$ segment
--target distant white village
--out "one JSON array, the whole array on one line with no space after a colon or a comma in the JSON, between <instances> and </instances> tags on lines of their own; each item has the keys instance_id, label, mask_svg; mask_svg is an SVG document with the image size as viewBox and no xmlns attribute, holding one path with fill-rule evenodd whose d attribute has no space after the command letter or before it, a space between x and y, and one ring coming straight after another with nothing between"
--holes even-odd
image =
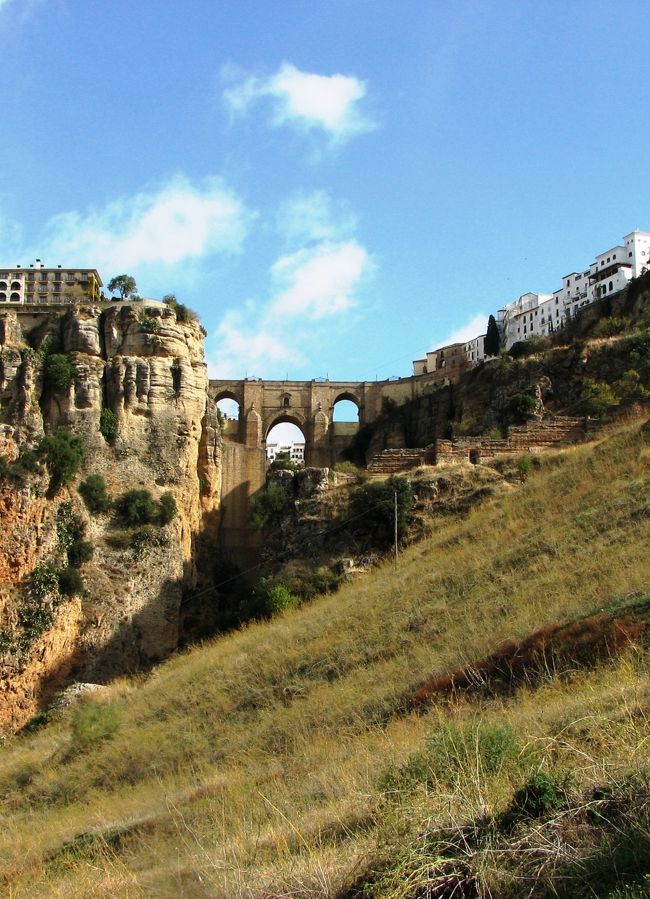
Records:
<instances>
[{"instance_id":1,"label":"distant white village","mask_svg":"<svg viewBox=\"0 0 650 899\"><path fill-rule=\"evenodd\" d=\"M301 466L304 462L305 450L305 441L297 441L284 443L276 442L267 442L266 446L267 462L274 462L278 457L287 459L296 464Z\"/></svg>"},{"instance_id":2,"label":"distant white village","mask_svg":"<svg viewBox=\"0 0 650 899\"><path fill-rule=\"evenodd\" d=\"M631 279L637 277L650 267L650 233L636 230L623 237L623 242L597 255L589 267L563 276L562 286L551 294L529 292L498 310L496 320L503 348L508 350L517 342L526 340L535 335L545 337L562 328L569 317L581 308L599 299L617 293L627 286ZM450 376L462 367L474 365L486 358L485 347L485 333L467 342L444 346L427 353L425 358L413 361L413 373L419 375L446 369Z\"/></svg>"}]
</instances>

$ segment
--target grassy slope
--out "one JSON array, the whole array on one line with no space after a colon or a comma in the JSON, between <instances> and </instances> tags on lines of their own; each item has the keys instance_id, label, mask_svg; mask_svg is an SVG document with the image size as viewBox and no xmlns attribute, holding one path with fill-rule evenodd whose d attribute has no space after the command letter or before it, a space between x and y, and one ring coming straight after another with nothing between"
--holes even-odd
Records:
<instances>
[{"instance_id":1,"label":"grassy slope","mask_svg":"<svg viewBox=\"0 0 650 899\"><path fill-rule=\"evenodd\" d=\"M554 673L504 696L482 691L438 698L424 713L409 710L409 700L426 680L485 658L505 640L524 638L538 629L639 600L650 592L650 451L635 425L597 444L547 456L520 491L483 505L464 518L445 519L438 533L405 553L396 572L390 564L291 615L233 634L165 663L148 680L116 683L99 715L120 717L116 733L105 741L71 732L72 710L40 731L7 744L0 759L0 793L4 798L0 851L7 893L12 896L111 896L202 897L362 895L350 886L359 877L369 896L414 896L432 872L425 834L478 821L504 810L532 770L572 772L575 795L647 764L648 662L643 648L564 676ZM430 747L451 728L472 735L485 725L508 730L514 748L510 762L486 768L479 752L470 752L462 765L437 767ZM519 895L481 854L472 860L483 890L499 888L494 895ZM426 771L387 788L386 773L402 771L409 758Z\"/></svg>"}]
</instances>

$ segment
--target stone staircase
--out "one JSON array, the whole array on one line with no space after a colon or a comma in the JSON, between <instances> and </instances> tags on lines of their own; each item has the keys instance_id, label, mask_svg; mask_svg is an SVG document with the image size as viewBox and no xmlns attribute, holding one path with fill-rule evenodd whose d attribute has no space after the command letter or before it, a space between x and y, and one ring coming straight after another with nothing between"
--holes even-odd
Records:
<instances>
[{"instance_id":1,"label":"stone staircase","mask_svg":"<svg viewBox=\"0 0 650 899\"><path fill-rule=\"evenodd\" d=\"M417 449L386 449L375 455L367 465L367 472L377 474L391 474L419 467L425 463L426 450L419 448Z\"/></svg>"}]
</instances>

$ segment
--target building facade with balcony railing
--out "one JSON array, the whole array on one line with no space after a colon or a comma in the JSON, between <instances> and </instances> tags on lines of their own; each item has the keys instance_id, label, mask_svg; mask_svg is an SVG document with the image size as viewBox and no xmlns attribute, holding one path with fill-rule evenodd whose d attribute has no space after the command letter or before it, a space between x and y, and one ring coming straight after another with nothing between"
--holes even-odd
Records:
<instances>
[{"instance_id":1,"label":"building facade with balcony railing","mask_svg":"<svg viewBox=\"0 0 650 899\"><path fill-rule=\"evenodd\" d=\"M588 268L565 275L562 280L562 286L551 294L529 292L498 310L497 319L503 347L508 349L518 342L528 340L532 336L546 337L563 327L569 316L573 316L583 307L597 300L623 290L633 278L637 277L650 268L650 232L635 230L624 237L622 243L597 255ZM445 368L452 381L454 372L458 374L468 365L472 366L485 359L484 344L485 334L465 343L444 346L428 353L424 358L412 361L414 375L428 374Z\"/></svg>"},{"instance_id":2,"label":"building facade with balcony railing","mask_svg":"<svg viewBox=\"0 0 650 899\"><path fill-rule=\"evenodd\" d=\"M102 297L103 282L96 269L69 269L59 266L47 269L39 258L32 264L25 269L20 266L0 268L0 308L4 305L59 305L80 302L98 302Z\"/></svg>"}]
</instances>

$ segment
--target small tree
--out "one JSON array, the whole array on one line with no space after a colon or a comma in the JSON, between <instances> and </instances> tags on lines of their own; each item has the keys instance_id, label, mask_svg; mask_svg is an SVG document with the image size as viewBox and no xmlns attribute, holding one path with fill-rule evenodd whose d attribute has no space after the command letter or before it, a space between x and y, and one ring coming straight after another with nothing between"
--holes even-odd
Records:
<instances>
[{"instance_id":1,"label":"small tree","mask_svg":"<svg viewBox=\"0 0 650 899\"><path fill-rule=\"evenodd\" d=\"M498 355L501 343L501 339L498 327L495 319L493 315L490 315L488 321L487 329L484 346L485 355L492 357Z\"/></svg>"},{"instance_id":2,"label":"small tree","mask_svg":"<svg viewBox=\"0 0 650 899\"><path fill-rule=\"evenodd\" d=\"M589 416L600 417L607 413L610 408L616 405L618 401L615 393L611 386L603 382L599 382L592 379L584 379L581 397L581 408L584 413Z\"/></svg>"},{"instance_id":3,"label":"small tree","mask_svg":"<svg viewBox=\"0 0 650 899\"><path fill-rule=\"evenodd\" d=\"M108 290L112 293L119 292L121 299L125 299L131 295L136 293L137 289L136 282L132 276L126 274L122 274L112 278L108 284Z\"/></svg>"}]
</instances>

